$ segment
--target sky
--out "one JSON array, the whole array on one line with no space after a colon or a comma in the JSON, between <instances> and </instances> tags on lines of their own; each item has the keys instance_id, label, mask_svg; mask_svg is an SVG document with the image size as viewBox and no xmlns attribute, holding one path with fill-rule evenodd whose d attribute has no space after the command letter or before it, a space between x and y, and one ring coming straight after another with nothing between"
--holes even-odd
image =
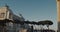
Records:
<instances>
[{"instance_id":1,"label":"sky","mask_svg":"<svg viewBox=\"0 0 60 32\"><path fill-rule=\"evenodd\" d=\"M0 7L6 6L4 5L7 4L13 12L13 13L17 15L22 14L26 21L27 20L32 21L37 21L35 22L45 20L51 20L54 24L49 28L53 29L57 29L57 11L56 4L56 0L0 0Z\"/></svg>"}]
</instances>

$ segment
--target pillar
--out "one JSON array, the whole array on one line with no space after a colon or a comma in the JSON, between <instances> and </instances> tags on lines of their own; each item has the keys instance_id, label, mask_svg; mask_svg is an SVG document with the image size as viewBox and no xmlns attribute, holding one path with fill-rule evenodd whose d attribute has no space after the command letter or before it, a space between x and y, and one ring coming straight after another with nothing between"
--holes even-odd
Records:
<instances>
[{"instance_id":1,"label":"pillar","mask_svg":"<svg viewBox=\"0 0 60 32\"><path fill-rule=\"evenodd\" d=\"M58 27L58 32L60 32L60 0L56 0L57 2L57 15Z\"/></svg>"}]
</instances>

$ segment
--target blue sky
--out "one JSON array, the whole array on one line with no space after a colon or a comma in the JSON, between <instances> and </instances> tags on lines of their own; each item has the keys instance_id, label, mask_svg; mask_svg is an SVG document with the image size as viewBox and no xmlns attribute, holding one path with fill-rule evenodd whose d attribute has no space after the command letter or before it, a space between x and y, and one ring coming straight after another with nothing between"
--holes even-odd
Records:
<instances>
[{"instance_id":1,"label":"blue sky","mask_svg":"<svg viewBox=\"0 0 60 32\"><path fill-rule=\"evenodd\" d=\"M57 29L57 22L56 24L57 20L57 18L56 20L57 16L56 4L56 0L0 0L0 5L1 7L5 5L7 2L7 5L9 5L11 10L12 10L14 14L19 15L19 13L21 13L25 19L25 20L36 21L49 20L53 21L54 22L53 26L52 26L49 28L56 29Z\"/></svg>"}]
</instances>

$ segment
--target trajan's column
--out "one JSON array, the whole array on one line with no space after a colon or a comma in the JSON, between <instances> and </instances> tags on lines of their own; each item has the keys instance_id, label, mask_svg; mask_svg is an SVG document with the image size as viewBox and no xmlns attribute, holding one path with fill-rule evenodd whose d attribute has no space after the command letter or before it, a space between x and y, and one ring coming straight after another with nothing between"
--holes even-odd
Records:
<instances>
[{"instance_id":1,"label":"trajan's column","mask_svg":"<svg viewBox=\"0 0 60 32\"><path fill-rule=\"evenodd\" d=\"M60 32L60 0L56 0L57 2L57 15L58 27L58 32Z\"/></svg>"}]
</instances>

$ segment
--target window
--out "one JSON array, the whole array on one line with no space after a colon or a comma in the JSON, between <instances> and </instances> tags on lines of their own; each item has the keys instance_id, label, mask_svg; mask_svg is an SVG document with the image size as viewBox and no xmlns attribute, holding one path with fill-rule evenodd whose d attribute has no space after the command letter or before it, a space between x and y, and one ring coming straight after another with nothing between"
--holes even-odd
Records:
<instances>
[{"instance_id":1,"label":"window","mask_svg":"<svg viewBox=\"0 0 60 32\"><path fill-rule=\"evenodd\" d=\"M0 18L4 18L5 13L0 13Z\"/></svg>"}]
</instances>

